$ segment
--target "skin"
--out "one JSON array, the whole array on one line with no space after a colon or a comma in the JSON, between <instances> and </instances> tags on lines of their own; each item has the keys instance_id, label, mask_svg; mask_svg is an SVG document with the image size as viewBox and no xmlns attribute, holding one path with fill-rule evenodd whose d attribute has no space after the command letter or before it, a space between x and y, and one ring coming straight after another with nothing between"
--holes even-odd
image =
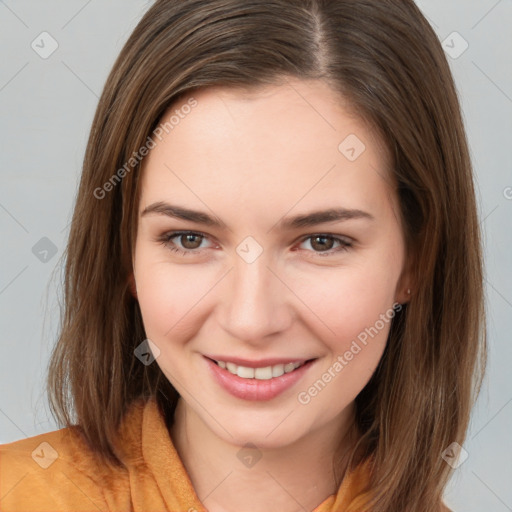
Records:
<instances>
[{"instance_id":1,"label":"skin","mask_svg":"<svg viewBox=\"0 0 512 512\"><path fill-rule=\"evenodd\" d=\"M219 87L203 89L193 94L198 104L159 142L144 161L139 213L158 200L203 212L221 219L228 227L218 228L153 213L140 216L134 256L133 293L138 297L147 336L160 350L156 363L181 395L170 434L197 493L210 512L241 510L248 512L312 510L337 490L340 483L330 468L336 447L354 421L354 400L373 374L385 348L390 325L389 321L308 404L299 403L298 396L331 369L338 356L343 355L361 332L397 303L406 303L409 284L404 241L397 198L389 168L389 156L380 141L362 120L350 114L344 99L322 82L290 80L282 85L268 86L250 91ZM259 402L232 397L211 378L203 354L231 355L256 360L271 357L318 358L299 383L271 400ZM313 227L283 230L277 223L281 218L332 207L344 207L369 212L375 219L353 219L320 224ZM337 148L349 134L356 134L367 149L353 162ZM235 250L248 235L255 239L264 252L249 264ZM193 254L179 255L157 240L166 233L183 230L206 235L192 240L177 235L170 243ZM248 441L256 446L261 458L253 467L244 466L236 455ZM350 240L353 245L343 252L335 239L314 240L319 233ZM186 103L187 97L172 107L172 111Z\"/></svg>"}]
</instances>

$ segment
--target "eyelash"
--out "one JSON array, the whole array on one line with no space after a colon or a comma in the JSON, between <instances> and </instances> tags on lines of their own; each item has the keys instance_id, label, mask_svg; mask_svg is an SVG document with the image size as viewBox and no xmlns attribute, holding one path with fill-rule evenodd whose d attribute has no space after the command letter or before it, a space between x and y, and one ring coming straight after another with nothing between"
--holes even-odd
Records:
<instances>
[{"instance_id":1,"label":"eyelash","mask_svg":"<svg viewBox=\"0 0 512 512\"><path fill-rule=\"evenodd\" d=\"M200 249L194 249L186 250L178 248L171 240L179 236L190 235L198 236L206 239L209 237L201 232L183 231L175 231L166 233L158 237L156 241L161 243L166 248L173 252L183 256L188 256L200 254L203 251ZM347 251L354 245L343 238L329 234L319 233L317 234L309 235L302 238L299 242L300 245L305 241L318 237L326 238L340 243L340 247L323 252L309 251L320 257L326 257L333 256L338 253Z\"/></svg>"}]
</instances>

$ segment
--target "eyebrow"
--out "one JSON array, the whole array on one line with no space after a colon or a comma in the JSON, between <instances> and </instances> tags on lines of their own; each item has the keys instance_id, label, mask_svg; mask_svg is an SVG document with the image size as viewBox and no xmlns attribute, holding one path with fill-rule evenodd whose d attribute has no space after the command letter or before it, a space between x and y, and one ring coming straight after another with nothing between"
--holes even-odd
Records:
<instances>
[{"instance_id":1,"label":"eyebrow","mask_svg":"<svg viewBox=\"0 0 512 512\"><path fill-rule=\"evenodd\" d=\"M281 219L277 224L280 229L289 230L307 227L312 227L319 224L351 220L356 219L363 219L374 221L375 217L369 213L358 209L334 208L325 210L315 211L305 214L301 214L291 217ZM141 217L151 214L157 214L205 225L221 228L227 228L226 224L218 218L211 216L204 212L189 209L159 201L147 206L141 213Z\"/></svg>"}]
</instances>

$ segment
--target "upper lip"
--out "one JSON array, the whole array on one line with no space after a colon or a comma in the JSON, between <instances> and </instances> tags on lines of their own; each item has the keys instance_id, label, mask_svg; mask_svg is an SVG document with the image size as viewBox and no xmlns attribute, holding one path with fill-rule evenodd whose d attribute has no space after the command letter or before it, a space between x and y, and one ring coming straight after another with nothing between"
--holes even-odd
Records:
<instances>
[{"instance_id":1,"label":"upper lip","mask_svg":"<svg viewBox=\"0 0 512 512\"><path fill-rule=\"evenodd\" d=\"M302 364L312 359L312 358L307 359L290 357L286 358L270 358L255 360L250 360L231 356L211 355L206 355L207 358L217 361L230 362L238 366L253 368L261 368L280 364L295 363L300 363Z\"/></svg>"}]
</instances>

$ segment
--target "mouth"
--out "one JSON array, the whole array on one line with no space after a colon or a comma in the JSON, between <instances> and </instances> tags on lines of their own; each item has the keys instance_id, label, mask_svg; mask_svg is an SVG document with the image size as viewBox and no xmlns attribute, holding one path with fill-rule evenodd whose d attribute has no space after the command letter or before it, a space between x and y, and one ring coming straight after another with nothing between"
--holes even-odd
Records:
<instances>
[{"instance_id":1,"label":"mouth","mask_svg":"<svg viewBox=\"0 0 512 512\"><path fill-rule=\"evenodd\" d=\"M300 360L295 360L273 364L262 365L261 363L249 362L244 365L229 361L207 358L221 368L226 370L228 372L243 379L266 380L281 377L282 375L291 373L315 360L316 359Z\"/></svg>"},{"instance_id":2,"label":"mouth","mask_svg":"<svg viewBox=\"0 0 512 512\"><path fill-rule=\"evenodd\" d=\"M318 358L306 359L280 358L270 358L256 361L247 359L210 354L209 356L203 355L213 379L226 391L234 397L248 401L265 401L272 400L286 391L291 390L310 373L310 368L315 365Z\"/></svg>"},{"instance_id":3,"label":"mouth","mask_svg":"<svg viewBox=\"0 0 512 512\"><path fill-rule=\"evenodd\" d=\"M247 401L270 401L288 390L292 390L309 372L310 368L314 365L318 358L309 359L275 358L256 361L232 357L220 356L203 356L212 377L222 389L234 397Z\"/></svg>"}]
</instances>

